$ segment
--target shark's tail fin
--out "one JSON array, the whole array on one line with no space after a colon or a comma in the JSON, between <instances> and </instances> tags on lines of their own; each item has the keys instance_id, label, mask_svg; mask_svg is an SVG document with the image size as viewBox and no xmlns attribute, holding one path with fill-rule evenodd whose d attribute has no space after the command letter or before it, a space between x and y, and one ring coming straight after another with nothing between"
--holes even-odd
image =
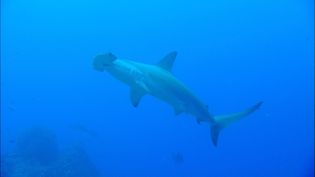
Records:
<instances>
[{"instance_id":1,"label":"shark's tail fin","mask_svg":"<svg viewBox=\"0 0 315 177\"><path fill-rule=\"evenodd\" d=\"M259 102L253 106L243 111L227 115L224 115L214 116L215 123L211 125L211 135L212 141L215 146L217 146L217 145L219 134L221 130L229 125L234 122L241 119L246 116L249 115L259 109L263 102Z\"/></svg>"}]
</instances>

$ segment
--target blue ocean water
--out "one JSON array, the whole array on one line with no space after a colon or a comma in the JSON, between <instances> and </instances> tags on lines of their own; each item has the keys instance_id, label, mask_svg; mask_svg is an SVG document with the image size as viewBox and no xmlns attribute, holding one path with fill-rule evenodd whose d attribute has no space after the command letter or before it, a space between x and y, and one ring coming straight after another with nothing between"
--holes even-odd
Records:
<instances>
[{"instance_id":1,"label":"blue ocean water","mask_svg":"<svg viewBox=\"0 0 315 177\"><path fill-rule=\"evenodd\" d=\"M71 173L60 172L59 177L85 176L118 177L140 176L155 177L305 177L314 176L314 1L306 0L251 1L247 0L197 1L161 0L157 1L97 0L85 1L63 0L1 0L1 176L35 176L28 172L40 167L29 165L26 158L56 153L67 151L73 154L72 147L79 147L77 159L80 163L75 163ZM179 53L173 69L173 74L190 88L204 103L209 105L209 111L213 114L224 114L242 110L260 101L264 102L260 110L223 130L220 136L218 147L212 145L209 126L203 123L198 125L194 117L187 115L175 116L172 107L151 96L145 96L137 109L132 106L129 99L129 88L106 73L96 72L92 66L93 58L98 54L110 52L119 57L151 64L155 64L169 52L175 50ZM45 177L54 176L45 171ZM62 171L71 171L63 166ZM44 156L46 161L53 158ZM23 159L18 155L24 152ZM9 158L12 163L5 163ZM84 172L80 171L90 165Z\"/></svg>"}]
</instances>

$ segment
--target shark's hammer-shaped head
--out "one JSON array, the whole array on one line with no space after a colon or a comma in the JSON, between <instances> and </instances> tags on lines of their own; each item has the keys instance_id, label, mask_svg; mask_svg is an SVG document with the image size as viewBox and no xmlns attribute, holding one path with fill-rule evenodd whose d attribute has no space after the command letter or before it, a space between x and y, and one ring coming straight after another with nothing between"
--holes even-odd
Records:
<instances>
[{"instance_id":1,"label":"shark's hammer-shaped head","mask_svg":"<svg viewBox=\"0 0 315 177\"><path fill-rule=\"evenodd\" d=\"M111 67L113 63L117 58L116 56L109 52L109 53L98 55L94 58L93 65L94 69L98 71L102 71L101 72L105 70L106 68Z\"/></svg>"}]
</instances>

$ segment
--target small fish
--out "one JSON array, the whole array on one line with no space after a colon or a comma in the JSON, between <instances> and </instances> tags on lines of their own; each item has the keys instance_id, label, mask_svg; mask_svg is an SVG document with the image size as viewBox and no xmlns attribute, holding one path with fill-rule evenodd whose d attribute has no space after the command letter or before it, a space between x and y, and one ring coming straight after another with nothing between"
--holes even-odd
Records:
<instances>
[{"instance_id":1,"label":"small fish","mask_svg":"<svg viewBox=\"0 0 315 177\"><path fill-rule=\"evenodd\" d=\"M9 104L11 105L8 105L8 109L13 112L17 111L16 110L16 108L13 104Z\"/></svg>"},{"instance_id":2,"label":"small fish","mask_svg":"<svg viewBox=\"0 0 315 177\"><path fill-rule=\"evenodd\" d=\"M72 125L71 127L72 129L86 134L92 137L97 137L98 135L96 132L90 129L89 129L85 126L81 124L75 124L77 125Z\"/></svg>"},{"instance_id":3,"label":"small fish","mask_svg":"<svg viewBox=\"0 0 315 177\"><path fill-rule=\"evenodd\" d=\"M172 157L175 163L180 164L184 162L184 158L182 154L179 152L175 152L177 153L173 154L173 157Z\"/></svg>"}]
</instances>

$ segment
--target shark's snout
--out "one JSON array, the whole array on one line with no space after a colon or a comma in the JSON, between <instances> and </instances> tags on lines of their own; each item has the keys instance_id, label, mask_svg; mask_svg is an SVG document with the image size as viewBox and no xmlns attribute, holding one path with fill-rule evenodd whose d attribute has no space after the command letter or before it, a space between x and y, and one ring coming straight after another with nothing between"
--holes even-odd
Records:
<instances>
[{"instance_id":1,"label":"shark's snout","mask_svg":"<svg viewBox=\"0 0 315 177\"><path fill-rule=\"evenodd\" d=\"M117 57L111 53L107 53L105 54L98 55L94 58L93 65L94 69L98 71L104 71L106 68L107 67L111 66L113 62L114 61L118 58Z\"/></svg>"}]
</instances>

